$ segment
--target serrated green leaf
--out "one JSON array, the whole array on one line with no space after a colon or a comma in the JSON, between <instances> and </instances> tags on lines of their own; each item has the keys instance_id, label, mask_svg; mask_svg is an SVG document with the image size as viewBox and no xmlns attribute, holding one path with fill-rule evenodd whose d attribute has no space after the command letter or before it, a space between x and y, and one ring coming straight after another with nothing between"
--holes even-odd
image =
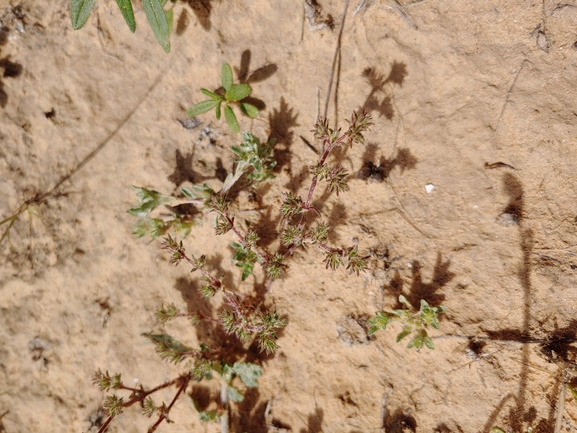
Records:
<instances>
[{"instance_id":1,"label":"serrated green leaf","mask_svg":"<svg viewBox=\"0 0 577 433\"><path fill-rule=\"evenodd\" d=\"M131 0L115 0L131 32L134 33L136 29L136 24L133 10Z\"/></svg>"},{"instance_id":2,"label":"serrated green leaf","mask_svg":"<svg viewBox=\"0 0 577 433\"><path fill-rule=\"evenodd\" d=\"M224 99L219 95L212 92L206 89L202 88L199 90L205 95L211 98L211 99L220 101Z\"/></svg>"},{"instance_id":3,"label":"serrated green leaf","mask_svg":"<svg viewBox=\"0 0 577 433\"><path fill-rule=\"evenodd\" d=\"M241 103L240 106L241 109L244 114L251 118L255 118L258 116L259 112L258 108L251 104L247 103Z\"/></svg>"},{"instance_id":4,"label":"serrated green leaf","mask_svg":"<svg viewBox=\"0 0 577 433\"><path fill-rule=\"evenodd\" d=\"M226 91L230 90L233 84L233 80L232 71L230 65L225 63L222 67L221 74L221 78L222 86L225 90Z\"/></svg>"},{"instance_id":5,"label":"serrated green leaf","mask_svg":"<svg viewBox=\"0 0 577 433\"><path fill-rule=\"evenodd\" d=\"M157 40L160 44L166 53L170 53L170 30L166 15L160 2L160 0L141 0L149 23Z\"/></svg>"},{"instance_id":6,"label":"serrated green leaf","mask_svg":"<svg viewBox=\"0 0 577 433\"><path fill-rule=\"evenodd\" d=\"M229 400L235 402L242 402L244 399L243 395L235 388L229 385L227 387L227 395Z\"/></svg>"},{"instance_id":7,"label":"serrated green leaf","mask_svg":"<svg viewBox=\"0 0 577 433\"><path fill-rule=\"evenodd\" d=\"M260 366L251 363L235 362L232 368L239 377L246 385L247 387L252 388L258 387L257 379L262 376L262 370Z\"/></svg>"},{"instance_id":8,"label":"serrated green leaf","mask_svg":"<svg viewBox=\"0 0 577 433\"><path fill-rule=\"evenodd\" d=\"M226 105L225 104L224 112L226 120L229 126L234 133L236 133L240 132L240 128L236 117L230 106Z\"/></svg>"},{"instance_id":9,"label":"serrated green leaf","mask_svg":"<svg viewBox=\"0 0 577 433\"><path fill-rule=\"evenodd\" d=\"M71 20L73 29L78 30L84 26L87 21L94 6L95 0L71 0Z\"/></svg>"},{"instance_id":10,"label":"serrated green leaf","mask_svg":"<svg viewBox=\"0 0 577 433\"><path fill-rule=\"evenodd\" d=\"M207 112L216 107L220 103L219 101L211 100L205 100L207 101L203 101L196 104L191 108L187 111L187 115L191 116L191 117L199 115Z\"/></svg>"},{"instance_id":11,"label":"serrated green leaf","mask_svg":"<svg viewBox=\"0 0 577 433\"><path fill-rule=\"evenodd\" d=\"M243 99L250 95L251 91L250 87L245 84L239 84L233 86L227 91L225 95L225 99L229 101L238 101Z\"/></svg>"}]
</instances>

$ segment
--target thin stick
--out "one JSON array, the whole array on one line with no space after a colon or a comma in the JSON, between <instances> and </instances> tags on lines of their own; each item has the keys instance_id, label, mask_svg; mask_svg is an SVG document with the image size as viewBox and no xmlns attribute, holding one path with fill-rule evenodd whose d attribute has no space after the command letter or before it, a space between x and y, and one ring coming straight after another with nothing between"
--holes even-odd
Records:
<instances>
[{"instance_id":1,"label":"thin stick","mask_svg":"<svg viewBox=\"0 0 577 433\"><path fill-rule=\"evenodd\" d=\"M342 35L343 33L346 15L348 7L350 0L346 0L346 1L343 13L342 20L337 41L337 45L334 54L329 83L325 105L324 114L324 118L327 118L328 111L328 107L333 83L335 70L339 52L340 52Z\"/></svg>"},{"instance_id":2,"label":"thin stick","mask_svg":"<svg viewBox=\"0 0 577 433\"><path fill-rule=\"evenodd\" d=\"M566 395L567 385L568 384L564 383L562 385L558 402L556 421L555 426L554 433L559 433L561 428L561 424L563 419L564 410Z\"/></svg>"},{"instance_id":3,"label":"thin stick","mask_svg":"<svg viewBox=\"0 0 577 433\"><path fill-rule=\"evenodd\" d=\"M509 102L512 93L520 74L522 71L524 67L525 63L529 62L529 60L525 59L524 59L516 74L513 82L508 91L503 105L499 116L497 125L495 129L494 136L496 136L499 131L500 124L506 108Z\"/></svg>"}]
</instances>

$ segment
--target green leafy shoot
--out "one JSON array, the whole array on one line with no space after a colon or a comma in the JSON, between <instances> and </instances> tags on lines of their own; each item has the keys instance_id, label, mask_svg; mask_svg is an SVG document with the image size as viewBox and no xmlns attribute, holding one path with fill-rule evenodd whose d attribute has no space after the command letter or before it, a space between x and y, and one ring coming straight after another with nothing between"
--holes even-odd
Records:
<instances>
[{"instance_id":1,"label":"green leafy shoot","mask_svg":"<svg viewBox=\"0 0 577 433\"><path fill-rule=\"evenodd\" d=\"M163 10L166 0L142 0L142 4L150 26L157 40L165 52L169 54L171 47L170 42L173 26L173 9ZM86 23L92 11L95 0L71 0L71 19L72 25L75 30L81 29ZM115 0L130 30L133 34L136 29L136 23L132 4L130 0Z\"/></svg>"},{"instance_id":2,"label":"green leafy shoot","mask_svg":"<svg viewBox=\"0 0 577 433\"><path fill-rule=\"evenodd\" d=\"M154 218L149 215L162 206L174 206L188 202L190 200L184 200L142 187L133 187L137 192L138 202L136 206L128 210L129 214L139 218L133 228L133 234L138 238L150 235L152 239L163 236L171 230L183 237L187 236L190 232L191 228L198 223L198 219L190 215L179 214L172 212L164 218Z\"/></svg>"},{"instance_id":3,"label":"green leafy shoot","mask_svg":"<svg viewBox=\"0 0 577 433\"><path fill-rule=\"evenodd\" d=\"M380 329L385 329L391 321L399 321L402 325L402 330L397 336L396 342L399 342L409 335L414 334L407 346L409 348L415 348L419 350L424 346L432 350L434 346L433 342L427 332L429 326L438 330L438 315L445 311L446 307L442 306L432 307L424 300L420 300L420 310L415 313L411 312L412 307L406 298L400 294L399 301L407 308L403 309L394 310L390 312L377 312L374 318L369 319L369 336L373 334Z\"/></svg>"},{"instance_id":4,"label":"green leafy shoot","mask_svg":"<svg viewBox=\"0 0 577 433\"><path fill-rule=\"evenodd\" d=\"M242 132L243 142L238 146L231 146L231 150L236 154L237 158L235 159L236 165L235 172L228 175L225 181L221 192L227 192L238 180L244 173L249 173L247 177L250 181L259 183L274 178L273 170L276 165L274 157L274 145L276 141L273 137L266 143L261 143L259 138L248 132Z\"/></svg>"},{"instance_id":5,"label":"green leafy shoot","mask_svg":"<svg viewBox=\"0 0 577 433\"><path fill-rule=\"evenodd\" d=\"M205 113L215 108L217 121L221 119L222 106L224 103L224 112L225 118L231 130L235 133L240 132L240 128L237 118L232 109L231 105L239 105L242 113L251 118L256 118L259 113L257 108L253 105L247 102L241 102L251 94L251 88L246 84L233 84L232 70L229 64L224 64L221 73L221 82L224 95L219 94L202 88L201 92L210 99L198 103L188 110L187 114L192 117Z\"/></svg>"},{"instance_id":6,"label":"green leafy shoot","mask_svg":"<svg viewBox=\"0 0 577 433\"><path fill-rule=\"evenodd\" d=\"M128 213L139 218L147 217L150 213L160 206L175 204L176 198L146 188L133 186L132 188L136 190L137 192L138 205L128 210Z\"/></svg>"},{"instance_id":7,"label":"green leafy shoot","mask_svg":"<svg viewBox=\"0 0 577 433\"><path fill-rule=\"evenodd\" d=\"M232 365L224 362L217 361L212 363L204 363L204 367L209 368L210 372L205 371L200 377L210 380L215 376L211 373L216 373L220 378L226 394L227 401L238 403L244 401L244 396L241 390L237 386L233 385L233 381L237 377L249 388L254 388L258 387L258 379L262 374L262 369L258 365L246 362L236 362ZM224 408L219 406L217 409L206 410L202 410L197 402L191 398L194 406L197 411L201 421L206 422L217 421L223 413Z\"/></svg>"},{"instance_id":8,"label":"green leafy shoot","mask_svg":"<svg viewBox=\"0 0 577 433\"><path fill-rule=\"evenodd\" d=\"M231 242L230 245L235 252L233 260L237 261L236 266L242 269L242 281L245 281L248 277L248 276L253 274L254 266L258 259L257 255L250 247L246 247L240 244L235 242Z\"/></svg>"}]
</instances>

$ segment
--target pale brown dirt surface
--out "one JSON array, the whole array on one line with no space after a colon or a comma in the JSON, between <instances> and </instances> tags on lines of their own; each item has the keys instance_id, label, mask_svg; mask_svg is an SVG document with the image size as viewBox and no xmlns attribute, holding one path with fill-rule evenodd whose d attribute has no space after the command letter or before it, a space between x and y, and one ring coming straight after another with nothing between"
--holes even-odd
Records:
<instances>
[{"instance_id":1,"label":"pale brown dirt surface","mask_svg":"<svg viewBox=\"0 0 577 433\"><path fill-rule=\"evenodd\" d=\"M281 347L275 356L262 356L252 347L242 359L262 365L260 384L232 411L231 432L439 432L489 432L494 425L513 433L553 432L562 376L559 365L549 361L553 352L570 364L576 355L577 177L577 0L368 1L349 5L328 116L342 126L353 110L366 107L375 119L365 147L357 146L339 158L351 175L350 190L337 197L320 189L315 202L332 227L330 245L354 245L370 257L370 271L358 276L325 270L320 252L312 248L296 253L283 277L266 293L265 302L290 322L277 340ZM73 174L42 200L31 201L0 246L0 432L96 432L104 396L90 381L96 368L121 373L125 382L150 387L174 377L187 366L163 363L140 333L165 330L191 346L224 344L221 331L212 327L193 328L186 319L160 327L153 314L159 305L173 303L183 310L215 314L198 295L199 278L184 266L174 268L158 243L132 237L133 218L125 212L136 202L132 184L171 193L193 183L206 182L217 188L233 166L230 148L240 140L210 113L199 117L203 124L190 130L181 125L186 109L202 99L199 88L218 88L221 64L229 62L238 75L252 76L253 96L266 104L258 120L241 119L241 127L263 137L278 138L276 179L238 197L238 210L257 218L252 223L271 249L277 248L278 210L285 190L304 194L308 186L307 167L317 159L310 130L319 112L323 110L345 2L320 0L320 18L309 26L301 0L193 1L175 4L175 19L180 23L167 56L155 41L140 4L136 4L137 33L131 35L114 2L100 0L85 28L72 31L67 0L0 0L0 220L10 217L21 204L54 187L65 175ZM412 351L395 341L398 325L367 338L366 320L380 310L397 308L401 292L416 306L420 299L447 307L438 331L433 331L435 350ZM246 294L262 293L262 275L241 283L228 246L233 236L214 237L209 218L183 241L191 254L206 254L215 271ZM218 424L202 424L187 396L171 410L172 424L162 424L160 432L218 432ZM145 432L151 422L132 407L113 422L109 432ZM568 392L561 431L577 432L577 405ZM208 403L218 393L217 385L192 384L187 392ZM321 24L330 13L334 27Z\"/></svg>"}]
</instances>

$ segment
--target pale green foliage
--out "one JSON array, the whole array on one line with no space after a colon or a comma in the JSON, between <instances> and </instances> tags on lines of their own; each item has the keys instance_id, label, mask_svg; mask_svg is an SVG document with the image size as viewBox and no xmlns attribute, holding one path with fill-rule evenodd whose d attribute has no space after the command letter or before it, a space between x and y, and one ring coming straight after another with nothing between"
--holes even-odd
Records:
<instances>
[{"instance_id":1,"label":"pale green foliage","mask_svg":"<svg viewBox=\"0 0 577 433\"><path fill-rule=\"evenodd\" d=\"M142 5L148 20L150 26L157 40L165 52L169 54L171 47L170 42L173 26L173 9L163 10L167 0L142 0ZM86 23L92 11L95 0L71 0L71 19L72 25L75 30L81 29ZM130 0L115 0L131 32L134 33L136 29L136 23L132 4ZM170 0L174 3L177 0Z\"/></svg>"},{"instance_id":2,"label":"pale green foliage","mask_svg":"<svg viewBox=\"0 0 577 433\"><path fill-rule=\"evenodd\" d=\"M390 312L377 312L376 317L369 319L369 335L372 335L380 329L385 329L391 321L398 321L403 325L402 330L397 336L396 342L399 342L409 335L413 333L413 338L409 341L408 348L415 348L418 350L425 346L430 349L434 349L434 345L432 340L428 334L426 328L430 326L435 329L438 329L438 315L445 311L446 307L442 306L432 307L424 300L420 300L420 310L417 312L412 312L412 306L404 296L400 294L399 301L407 308L403 309L394 310Z\"/></svg>"},{"instance_id":3,"label":"pale green foliage","mask_svg":"<svg viewBox=\"0 0 577 433\"><path fill-rule=\"evenodd\" d=\"M218 194L208 184L194 185L189 188L181 188L184 198L179 198L161 193L151 189L133 186L138 200L136 205L127 212L139 219L133 227L133 234L137 237L151 236L152 240L173 232L182 238L188 236L192 227L200 223L200 215L185 215L177 212L179 205L190 204L197 206L200 212L205 209L217 212L216 227L216 233L220 235L227 233L232 227L231 222L224 215L230 202L226 197L226 192L245 174L250 183L259 183L274 178L272 171L276 164L274 157L274 138L263 144L254 134L242 132L243 141L237 146L231 146L232 151L237 154L235 172L227 177L221 190ZM168 215L158 215L161 209L168 209Z\"/></svg>"},{"instance_id":4,"label":"pale green foliage","mask_svg":"<svg viewBox=\"0 0 577 433\"><path fill-rule=\"evenodd\" d=\"M240 132L240 126L231 106L235 104L239 105L242 113L251 118L256 118L259 113L258 108L247 102L241 102L251 94L251 88L246 84L233 84L232 69L226 62L222 67L221 74L221 82L224 95L202 88L201 92L210 99L197 103L186 112L190 116L196 116L207 112L215 108L216 119L220 121L222 109L224 110L225 118L231 130L235 133Z\"/></svg>"},{"instance_id":5,"label":"pale green foliage","mask_svg":"<svg viewBox=\"0 0 577 433\"><path fill-rule=\"evenodd\" d=\"M259 139L251 133L243 132L242 134L243 142L238 146L232 146L231 149L237 156L235 160L236 166L234 174L230 174L225 181L222 191L226 192L244 173L248 173L247 177L249 181L260 182L274 178L273 170L276 165L274 158L274 145L276 141L273 137L267 143L262 144Z\"/></svg>"},{"instance_id":6,"label":"pale green foliage","mask_svg":"<svg viewBox=\"0 0 577 433\"><path fill-rule=\"evenodd\" d=\"M136 206L128 210L128 213L139 218L137 222L133 227L133 234L137 237L143 237L148 235L153 239L164 235L171 231L180 234L183 238L190 233L191 227L198 223L194 217L173 212L162 218L149 216L156 210L161 207L168 206L175 206L183 202L175 197L166 195L154 190L132 186L137 192L138 202Z\"/></svg>"},{"instance_id":7,"label":"pale green foliage","mask_svg":"<svg viewBox=\"0 0 577 433\"><path fill-rule=\"evenodd\" d=\"M228 401L239 403L244 401L244 397L240 389L232 384L234 379L237 377L249 388L254 388L258 387L258 379L262 374L261 368L256 364L240 362L236 362L232 365L225 363L215 362L213 363L204 363L203 368L203 374L196 376L201 380L203 379L210 380L214 377L212 373L216 373L224 383L226 387L226 393ZM221 412L219 409L215 410L201 410L197 402L191 396L191 400L198 413L200 420L204 422L217 421Z\"/></svg>"}]
</instances>

